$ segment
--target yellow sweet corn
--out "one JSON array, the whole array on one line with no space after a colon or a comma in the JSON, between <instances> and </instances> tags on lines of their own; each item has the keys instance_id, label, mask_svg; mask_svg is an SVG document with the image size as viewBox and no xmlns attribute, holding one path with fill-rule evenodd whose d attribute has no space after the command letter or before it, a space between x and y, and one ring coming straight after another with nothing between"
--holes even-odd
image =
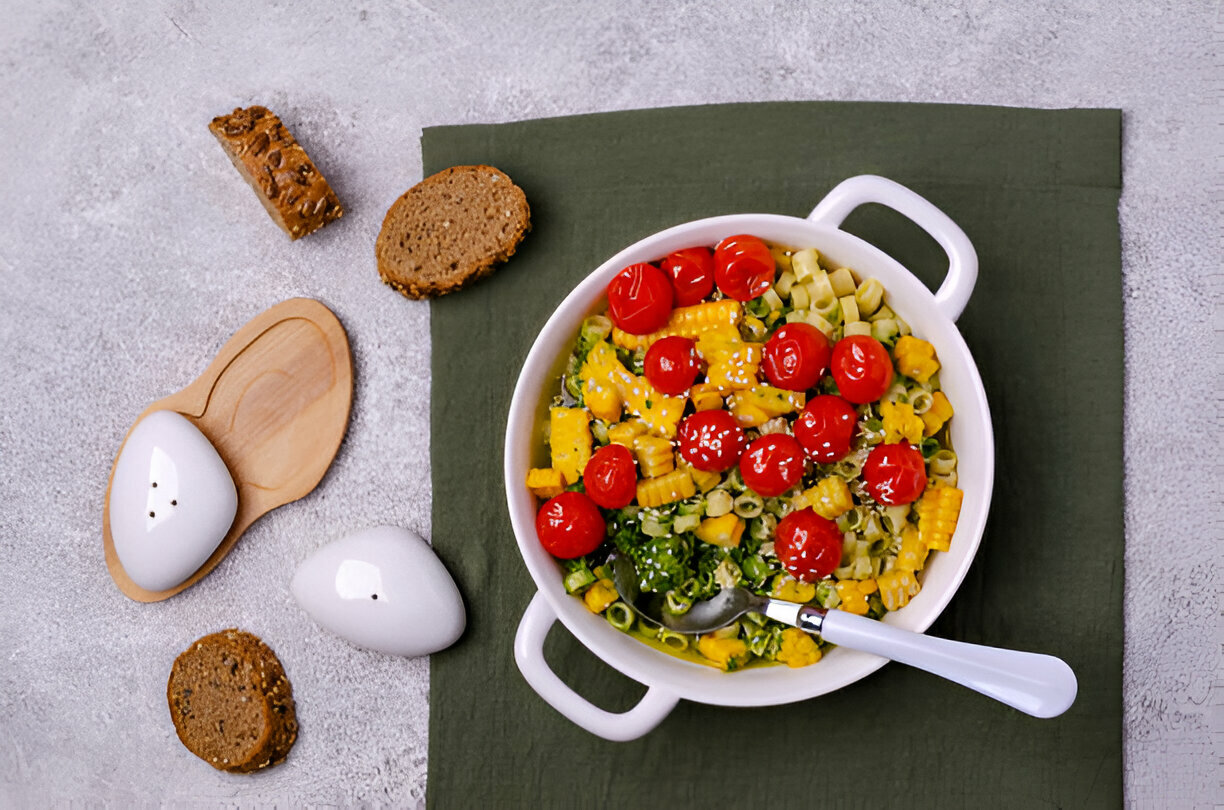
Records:
<instances>
[{"instance_id":1,"label":"yellow sweet corn","mask_svg":"<svg viewBox=\"0 0 1224 810\"><path fill-rule=\"evenodd\" d=\"M532 493L541 498L551 498L561 493L564 489L565 484L562 475L558 470L551 468L534 468L529 470L526 479L526 485Z\"/></svg>"},{"instance_id":2,"label":"yellow sweet corn","mask_svg":"<svg viewBox=\"0 0 1224 810\"><path fill-rule=\"evenodd\" d=\"M621 390L625 403L629 411L640 417L652 434L666 438L674 437L686 405L686 399L682 397L668 397L658 392L645 378L631 375L634 383Z\"/></svg>"},{"instance_id":3,"label":"yellow sweet corn","mask_svg":"<svg viewBox=\"0 0 1224 810\"><path fill-rule=\"evenodd\" d=\"M920 382L927 382L934 373L939 370L940 365L935 355L934 347L928 342L906 334L900 338L893 350L897 371Z\"/></svg>"},{"instance_id":4,"label":"yellow sweet corn","mask_svg":"<svg viewBox=\"0 0 1224 810\"><path fill-rule=\"evenodd\" d=\"M677 457L677 466L687 472L693 480L699 490L704 494L719 484L721 480L721 474L716 472L701 471L692 466L687 462Z\"/></svg>"},{"instance_id":5,"label":"yellow sweet corn","mask_svg":"<svg viewBox=\"0 0 1224 810\"><path fill-rule=\"evenodd\" d=\"M792 510L796 511L806 508L811 508L818 514L826 519L833 520L855 507L846 480L838 476L828 476L812 487L802 492L791 500Z\"/></svg>"},{"instance_id":6,"label":"yellow sweet corn","mask_svg":"<svg viewBox=\"0 0 1224 810\"><path fill-rule=\"evenodd\" d=\"M895 610L908 604L911 598L919 592L920 585L914 572L905 570L895 569L879 576L877 580L881 600L886 608L890 611Z\"/></svg>"},{"instance_id":7,"label":"yellow sweet corn","mask_svg":"<svg viewBox=\"0 0 1224 810\"><path fill-rule=\"evenodd\" d=\"M592 438L589 427L590 415L585 409L577 408L553 407L550 411L550 436L551 466L560 473L567 485L577 482L591 456Z\"/></svg>"},{"instance_id":8,"label":"yellow sweet corn","mask_svg":"<svg viewBox=\"0 0 1224 810\"><path fill-rule=\"evenodd\" d=\"M772 419L787 413L798 412L804 407L806 400L805 393L781 389L766 385L755 385L750 388L732 392L727 399L728 409L742 428L757 427Z\"/></svg>"},{"instance_id":9,"label":"yellow sweet corn","mask_svg":"<svg viewBox=\"0 0 1224 810\"><path fill-rule=\"evenodd\" d=\"M875 580L870 579L862 581L846 580L837 582L835 587L841 600L838 609L859 615L866 615L869 608L867 600L867 596L876 591L877 587Z\"/></svg>"},{"instance_id":10,"label":"yellow sweet corn","mask_svg":"<svg viewBox=\"0 0 1224 810\"><path fill-rule=\"evenodd\" d=\"M623 401L617 386L607 379L589 378L583 382L583 401L587 408L598 418L608 422L617 422L620 418L623 406Z\"/></svg>"},{"instance_id":11,"label":"yellow sweet corn","mask_svg":"<svg viewBox=\"0 0 1224 810\"><path fill-rule=\"evenodd\" d=\"M782 572L774 578L772 585L771 592L774 597L787 601L801 603L807 603L816 597L816 584L802 582Z\"/></svg>"},{"instance_id":12,"label":"yellow sweet corn","mask_svg":"<svg viewBox=\"0 0 1224 810\"><path fill-rule=\"evenodd\" d=\"M749 652L746 642L734 637L726 638L718 638L713 633L699 637L697 648L699 653L725 671L733 670L745 662Z\"/></svg>"},{"instance_id":13,"label":"yellow sweet corn","mask_svg":"<svg viewBox=\"0 0 1224 810\"><path fill-rule=\"evenodd\" d=\"M696 411L701 411L722 408L724 403L722 392L715 386L705 383L693 385L690 391L690 398Z\"/></svg>"},{"instance_id":14,"label":"yellow sweet corn","mask_svg":"<svg viewBox=\"0 0 1224 810\"><path fill-rule=\"evenodd\" d=\"M823 655L816 641L808 634L797 628L788 628L782 631L780 648L776 657L777 661L785 663L790 667L795 668L809 665L818 662Z\"/></svg>"},{"instance_id":15,"label":"yellow sweet corn","mask_svg":"<svg viewBox=\"0 0 1224 810\"><path fill-rule=\"evenodd\" d=\"M718 517L704 519L695 531L696 536L702 541L725 548L733 548L738 546L746 525L743 519L733 513L729 513Z\"/></svg>"},{"instance_id":16,"label":"yellow sweet corn","mask_svg":"<svg viewBox=\"0 0 1224 810\"><path fill-rule=\"evenodd\" d=\"M907 524L901 534L901 544L895 565L895 570L909 571L913 572L923 570L928 552L926 545L922 542L918 528L911 524Z\"/></svg>"},{"instance_id":17,"label":"yellow sweet corn","mask_svg":"<svg viewBox=\"0 0 1224 810\"><path fill-rule=\"evenodd\" d=\"M932 550L945 551L949 550L951 537L955 530L963 498L963 490L941 484L926 490L915 506L915 511L918 517L918 526L919 538L927 549Z\"/></svg>"},{"instance_id":18,"label":"yellow sweet corn","mask_svg":"<svg viewBox=\"0 0 1224 810\"><path fill-rule=\"evenodd\" d=\"M589 352L579 375L584 379L584 391L591 386L609 387L616 392L624 406L633 414L640 417L650 432L666 438L675 436L678 423L684 412L686 401L683 397L667 397L658 392L645 378L634 375L621 364L613 348L605 341L599 341ZM611 407L607 403L601 402L599 407Z\"/></svg>"},{"instance_id":19,"label":"yellow sweet corn","mask_svg":"<svg viewBox=\"0 0 1224 810\"><path fill-rule=\"evenodd\" d=\"M736 328L718 328L707 331L698 338L696 344L697 352L707 364L707 380L710 385L722 391L728 391L751 388L757 385L757 376L762 359L763 344L743 341Z\"/></svg>"},{"instance_id":20,"label":"yellow sweet corn","mask_svg":"<svg viewBox=\"0 0 1224 810\"><path fill-rule=\"evenodd\" d=\"M634 440L647 432L647 427L641 420L634 418L613 425L607 429L610 443L619 444L631 450L634 450Z\"/></svg>"},{"instance_id":21,"label":"yellow sweet corn","mask_svg":"<svg viewBox=\"0 0 1224 810\"><path fill-rule=\"evenodd\" d=\"M582 598L587 608L594 613L601 613L608 607L617 601L619 597L612 580L607 578L602 578L585 591Z\"/></svg>"},{"instance_id":22,"label":"yellow sweet corn","mask_svg":"<svg viewBox=\"0 0 1224 810\"><path fill-rule=\"evenodd\" d=\"M672 444L669 440L649 435L637 436L634 442L633 447L643 478L655 478L672 472L675 468Z\"/></svg>"},{"instance_id":23,"label":"yellow sweet corn","mask_svg":"<svg viewBox=\"0 0 1224 810\"><path fill-rule=\"evenodd\" d=\"M690 497L696 493L696 487L691 477L682 470L675 470L659 477L640 480L637 485L637 501L640 506L647 507L656 507L675 502Z\"/></svg>"},{"instance_id":24,"label":"yellow sweet corn","mask_svg":"<svg viewBox=\"0 0 1224 810\"><path fill-rule=\"evenodd\" d=\"M934 435L953 415L953 409L948 399L942 391L936 391L933 395L933 400L929 409L924 413L920 417L924 424L924 435L929 437Z\"/></svg>"},{"instance_id":25,"label":"yellow sweet corn","mask_svg":"<svg viewBox=\"0 0 1224 810\"><path fill-rule=\"evenodd\" d=\"M677 335L693 339L710 330L725 327L735 328L743 315L742 305L737 301L730 299L724 299L719 301L702 303L685 307L679 307L673 310L667 324L661 330L645 335L632 335L614 327L611 334L612 340L616 345L632 350L639 348L647 349L655 342L665 337Z\"/></svg>"},{"instance_id":26,"label":"yellow sweet corn","mask_svg":"<svg viewBox=\"0 0 1224 810\"><path fill-rule=\"evenodd\" d=\"M885 434L884 442L889 443L898 443L904 440L912 444L917 444L922 438L924 427L924 422L920 417L914 414L913 407L910 403L893 402L885 400L880 405L880 413Z\"/></svg>"}]
</instances>

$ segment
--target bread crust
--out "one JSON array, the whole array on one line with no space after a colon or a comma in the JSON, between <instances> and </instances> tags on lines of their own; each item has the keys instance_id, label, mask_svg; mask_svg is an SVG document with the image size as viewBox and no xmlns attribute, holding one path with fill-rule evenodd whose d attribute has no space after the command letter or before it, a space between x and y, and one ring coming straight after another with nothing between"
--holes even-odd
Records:
<instances>
[{"instance_id":1,"label":"bread crust","mask_svg":"<svg viewBox=\"0 0 1224 810\"><path fill-rule=\"evenodd\" d=\"M243 109L238 107L231 114L215 117L209 127L237 169L254 191L274 221L295 241L343 215L343 209L337 197L304 150L275 114L260 105Z\"/></svg>"},{"instance_id":2,"label":"bread crust","mask_svg":"<svg viewBox=\"0 0 1224 810\"><path fill-rule=\"evenodd\" d=\"M491 274L495 268L513 255L531 226L530 208L524 193L503 171L487 165L454 166L426 178L399 197L388 210L376 243L375 251L380 279L410 299L431 298L461 289Z\"/></svg>"},{"instance_id":3,"label":"bread crust","mask_svg":"<svg viewBox=\"0 0 1224 810\"><path fill-rule=\"evenodd\" d=\"M217 769L238 773L255 771L283 761L296 740L298 730L291 686L279 661L271 649L253 634L232 628L200 638L175 659L167 685L167 699L176 732L186 748Z\"/></svg>"}]
</instances>

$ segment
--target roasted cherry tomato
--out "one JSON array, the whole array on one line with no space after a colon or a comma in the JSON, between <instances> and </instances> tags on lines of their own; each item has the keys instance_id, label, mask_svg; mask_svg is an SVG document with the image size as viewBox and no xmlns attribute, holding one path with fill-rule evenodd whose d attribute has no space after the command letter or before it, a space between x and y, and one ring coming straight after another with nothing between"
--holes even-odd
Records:
<instances>
[{"instance_id":1,"label":"roasted cherry tomato","mask_svg":"<svg viewBox=\"0 0 1224 810\"><path fill-rule=\"evenodd\" d=\"M921 496L925 488L927 480L924 460L919 450L907 443L877 445L871 450L863 467L862 474L866 490L875 500L888 505L910 504Z\"/></svg>"},{"instance_id":2,"label":"roasted cherry tomato","mask_svg":"<svg viewBox=\"0 0 1224 810\"><path fill-rule=\"evenodd\" d=\"M566 491L548 500L537 513L536 522L537 535L545 549L554 556L563 559L574 559L592 552L603 542L606 532L606 524L596 504L585 493Z\"/></svg>"},{"instance_id":3,"label":"roasted cherry tomato","mask_svg":"<svg viewBox=\"0 0 1224 810\"><path fill-rule=\"evenodd\" d=\"M766 434L750 443L740 459L740 471L745 484L762 497L773 497L778 496L798 483L803 474L805 460L803 447L789 434Z\"/></svg>"},{"instance_id":4,"label":"roasted cherry tomato","mask_svg":"<svg viewBox=\"0 0 1224 810\"><path fill-rule=\"evenodd\" d=\"M840 563L843 538L835 523L819 515L810 507L787 514L779 522L776 529L775 553L789 574L802 582L814 583L830 575Z\"/></svg>"},{"instance_id":5,"label":"roasted cherry tomato","mask_svg":"<svg viewBox=\"0 0 1224 810\"><path fill-rule=\"evenodd\" d=\"M678 395L688 390L693 384L699 371L698 359L693 340L680 336L669 336L654 342L647 351L644 361L644 374L650 384L663 394Z\"/></svg>"},{"instance_id":6,"label":"roasted cherry tomato","mask_svg":"<svg viewBox=\"0 0 1224 810\"><path fill-rule=\"evenodd\" d=\"M832 395L820 395L809 400L794 424L793 429L795 437L811 458L818 462L827 463L840 460L848 454L856 431L858 415L853 405L840 397Z\"/></svg>"},{"instance_id":7,"label":"roasted cherry tomato","mask_svg":"<svg viewBox=\"0 0 1224 810\"><path fill-rule=\"evenodd\" d=\"M678 431L679 451L682 457L698 470L710 472L723 472L736 464L745 447L746 439L743 431L729 412L721 409L712 409L691 414L680 423Z\"/></svg>"},{"instance_id":8,"label":"roasted cherry tomato","mask_svg":"<svg viewBox=\"0 0 1224 810\"><path fill-rule=\"evenodd\" d=\"M778 388L794 391L805 391L815 386L828 369L831 352L829 341L822 332L807 323L795 322L781 327L769 339L764 347L762 367L771 384Z\"/></svg>"},{"instance_id":9,"label":"roasted cherry tomato","mask_svg":"<svg viewBox=\"0 0 1224 810\"><path fill-rule=\"evenodd\" d=\"M715 279L718 287L727 297L741 301L749 301L763 294L773 283L775 272L775 262L767 246L759 238L748 235L739 235L726 238L716 247L714 256L715 268Z\"/></svg>"},{"instance_id":10,"label":"roasted cherry tomato","mask_svg":"<svg viewBox=\"0 0 1224 810\"><path fill-rule=\"evenodd\" d=\"M673 292L671 283L662 271L650 264L638 263L627 267L618 273L608 285L609 315L616 326L628 333L638 335L651 333L663 327L667 322L672 310Z\"/></svg>"},{"instance_id":11,"label":"roasted cherry tomato","mask_svg":"<svg viewBox=\"0 0 1224 810\"><path fill-rule=\"evenodd\" d=\"M893 380L893 365L887 349L878 341L867 335L855 335L841 339L833 348L831 364L832 375L841 395L851 403L862 404L877 401L887 391Z\"/></svg>"},{"instance_id":12,"label":"roasted cherry tomato","mask_svg":"<svg viewBox=\"0 0 1224 810\"><path fill-rule=\"evenodd\" d=\"M635 497L637 476L633 454L625 447L618 444L609 444L597 450L589 460L583 472L583 479L586 495L599 506L609 509L618 509L629 505Z\"/></svg>"},{"instance_id":13,"label":"roasted cherry tomato","mask_svg":"<svg viewBox=\"0 0 1224 810\"><path fill-rule=\"evenodd\" d=\"M703 301L713 290L715 273L713 254L705 246L680 250L669 254L660 264L661 269L670 279L674 292L674 305L678 307L695 305Z\"/></svg>"}]
</instances>

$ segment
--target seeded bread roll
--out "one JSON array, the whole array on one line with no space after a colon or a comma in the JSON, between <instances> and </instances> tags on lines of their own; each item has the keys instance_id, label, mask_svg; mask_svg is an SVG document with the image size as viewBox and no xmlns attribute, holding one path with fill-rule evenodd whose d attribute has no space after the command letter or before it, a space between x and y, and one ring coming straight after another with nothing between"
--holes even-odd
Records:
<instances>
[{"instance_id":1,"label":"seeded bread roll","mask_svg":"<svg viewBox=\"0 0 1224 810\"><path fill-rule=\"evenodd\" d=\"M508 260L530 228L530 210L524 193L501 171L488 165L456 166L428 177L401 196L388 210L375 246L379 274L383 281L410 299L419 299L437 296L460 289L490 274L497 264Z\"/></svg>"},{"instance_id":2,"label":"seeded bread roll","mask_svg":"<svg viewBox=\"0 0 1224 810\"><path fill-rule=\"evenodd\" d=\"M261 106L253 106L213 119L209 127L243 177L253 189L273 220L295 241L343 215L343 210L337 197L305 152L276 115Z\"/></svg>"},{"instance_id":3,"label":"seeded bread roll","mask_svg":"<svg viewBox=\"0 0 1224 810\"><path fill-rule=\"evenodd\" d=\"M200 638L175 660L167 686L167 695L171 716L180 739L190 751L217 769L233 772L252 772L283 761L297 738L297 724L291 686L276 655L256 636L241 630L231 629Z\"/></svg>"}]
</instances>

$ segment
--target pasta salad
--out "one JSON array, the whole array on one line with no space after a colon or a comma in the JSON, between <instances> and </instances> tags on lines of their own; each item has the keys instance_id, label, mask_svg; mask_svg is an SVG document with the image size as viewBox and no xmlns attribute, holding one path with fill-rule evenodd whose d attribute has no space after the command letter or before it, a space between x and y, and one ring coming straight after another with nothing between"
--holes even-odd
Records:
<instances>
[{"instance_id":1,"label":"pasta salad","mask_svg":"<svg viewBox=\"0 0 1224 810\"><path fill-rule=\"evenodd\" d=\"M541 544L563 564L565 589L617 628L667 651L729 671L756 663L813 664L826 646L819 638L753 613L713 633L692 637L647 625L617 596L606 561L613 549L634 561L642 592L659 594L669 612L680 615L725 587L743 586L759 594L878 618L907 604L920 590L919 574L930 552L948 550L963 499L947 429L954 408L939 387L937 352L890 309L882 283L826 261L813 248L793 249L743 235L624 268L607 286L608 310L584 320L548 414L548 467L530 469L525 484L543 501L535 522Z\"/></svg>"}]
</instances>

